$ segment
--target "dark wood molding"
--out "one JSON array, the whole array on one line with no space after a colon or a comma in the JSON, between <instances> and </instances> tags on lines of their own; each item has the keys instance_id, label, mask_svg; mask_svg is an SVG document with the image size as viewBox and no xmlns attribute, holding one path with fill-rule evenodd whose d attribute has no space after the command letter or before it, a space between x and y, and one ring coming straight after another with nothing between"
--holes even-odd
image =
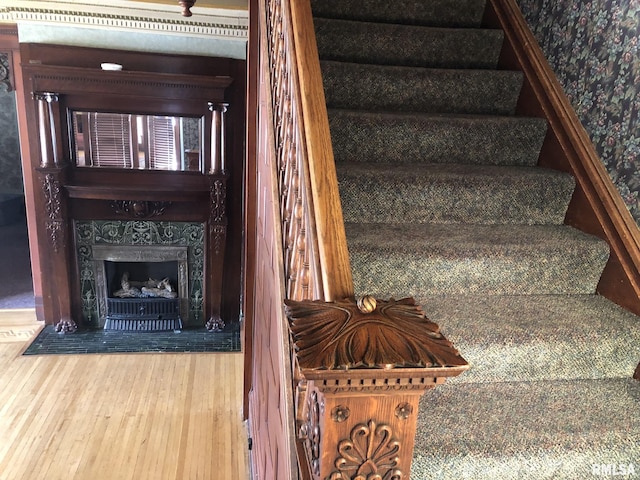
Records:
<instances>
[{"instance_id":1,"label":"dark wood molding","mask_svg":"<svg viewBox=\"0 0 640 480\"><path fill-rule=\"evenodd\" d=\"M208 76L162 73L155 72L151 75L147 72L120 70L122 71L107 71L99 68L89 69L82 67L65 67L54 65L48 65L29 64L22 67L24 72L31 77L32 85L35 92L61 91L67 94L98 95L102 94L182 100L205 99L224 99L225 90L234 80L228 76Z\"/></svg>"},{"instance_id":2,"label":"dark wood molding","mask_svg":"<svg viewBox=\"0 0 640 480\"><path fill-rule=\"evenodd\" d=\"M16 38L17 41L18 36L18 32L17 25L11 24L3 24L1 25L0 26L0 36L11 36Z\"/></svg>"},{"instance_id":3,"label":"dark wood molding","mask_svg":"<svg viewBox=\"0 0 640 480\"><path fill-rule=\"evenodd\" d=\"M525 78L523 89L518 105L518 114L547 118L549 128L540 157L540 165L571 173L576 179L576 189L566 216L565 223L604 239L610 246L611 255L597 288L599 293L635 313L640 315L640 231L611 180L555 75L549 65L514 0L489 0L485 19L486 26L504 29L505 41L500 60L500 68L522 70Z\"/></svg>"},{"instance_id":4,"label":"dark wood molding","mask_svg":"<svg viewBox=\"0 0 640 480\"><path fill-rule=\"evenodd\" d=\"M633 378L640 381L640 363L639 363L634 373Z\"/></svg>"}]
</instances>

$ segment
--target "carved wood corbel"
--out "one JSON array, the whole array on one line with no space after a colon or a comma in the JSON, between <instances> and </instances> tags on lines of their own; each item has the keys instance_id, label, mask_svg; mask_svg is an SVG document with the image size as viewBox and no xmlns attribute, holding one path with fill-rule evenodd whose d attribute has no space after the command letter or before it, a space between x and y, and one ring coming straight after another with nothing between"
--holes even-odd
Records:
<instances>
[{"instance_id":1,"label":"carved wood corbel","mask_svg":"<svg viewBox=\"0 0 640 480\"><path fill-rule=\"evenodd\" d=\"M366 296L357 302L351 299L330 303L318 301L284 301L294 348L294 355L302 387L296 392L299 399L297 417L300 438L312 478L338 480L375 478L388 480L409 478L420 398L425 391L466 370L469 366L449 341L440 333L437 325L426 318L419 305L412 299L382 301Z\"/></svg>"}]
</instances>

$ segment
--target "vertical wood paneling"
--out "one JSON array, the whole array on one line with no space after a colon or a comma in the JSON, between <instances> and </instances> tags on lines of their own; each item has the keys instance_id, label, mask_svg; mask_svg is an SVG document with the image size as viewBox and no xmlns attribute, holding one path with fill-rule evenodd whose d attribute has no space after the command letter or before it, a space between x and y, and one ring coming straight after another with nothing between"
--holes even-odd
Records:
<instances>
[{"instance_id":1,"label":"vertical wood paneling","mask_svg":"<svg viewBox=\"0 0 640 480\"><path fill-rule=\"evenodd\" d=\"M270 480L297 479L293 425L293 397L291 389L289 350L282 300L285 292L282 240L279 224L278 176L271 124L271 97L269 84L267 60L263 55L260 59L260 88L257 123L258 137L255 178L255 256L251 260L255 266L253 292L252 387L249 397L249 414L250 433L253 439L253 449L251 453L252 470L255 479ZM261 2L259 10L260 26L260 41L265 46L265 13Z\"/></svg>"}]
</instances>

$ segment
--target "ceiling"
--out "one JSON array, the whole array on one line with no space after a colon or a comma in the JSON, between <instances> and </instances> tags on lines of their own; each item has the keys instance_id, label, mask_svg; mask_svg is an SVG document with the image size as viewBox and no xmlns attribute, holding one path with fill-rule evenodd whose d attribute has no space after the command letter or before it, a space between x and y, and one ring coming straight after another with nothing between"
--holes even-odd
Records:
<instances>
[{"instance_id":1,"label":"ceiling","mask_svg":"<svg viewBox=\"0 0 640 480\"><path fill-rule=\"evenodd\" d=\"M248 27L248 0L196 0L191 17L185 17L177 0L0 0L0 23L17 24L20 43L40 43L154 52L216 56L234 58L245 58Z\"/></svg>"}]
</instances>

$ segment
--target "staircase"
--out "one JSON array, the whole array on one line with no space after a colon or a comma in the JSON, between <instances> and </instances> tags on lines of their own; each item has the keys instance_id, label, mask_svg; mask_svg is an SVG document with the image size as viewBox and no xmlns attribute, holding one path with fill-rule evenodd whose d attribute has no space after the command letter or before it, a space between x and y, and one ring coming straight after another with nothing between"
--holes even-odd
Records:
<instances>
[{"instance_id":1,"label":"staircase","mask_svg":"<svg viewBox=\"0 0 640 480\"><path fill-rule=\"evenodd\" d=\"M594 292L610 252L605 242L562 223L576 183L570 175L536 166L547 128L545 120L514 115L523 79L522 72L500 70L496 67L503 40L502 31L481 28L485 0L311 0L356 292L381 298L413 296L472 365L472 370L423 396L411 479L591 478L595 475L640 471L640 383L631 378L640 355L640 324L637 318Z\"/></svg>"}]
</instances>

